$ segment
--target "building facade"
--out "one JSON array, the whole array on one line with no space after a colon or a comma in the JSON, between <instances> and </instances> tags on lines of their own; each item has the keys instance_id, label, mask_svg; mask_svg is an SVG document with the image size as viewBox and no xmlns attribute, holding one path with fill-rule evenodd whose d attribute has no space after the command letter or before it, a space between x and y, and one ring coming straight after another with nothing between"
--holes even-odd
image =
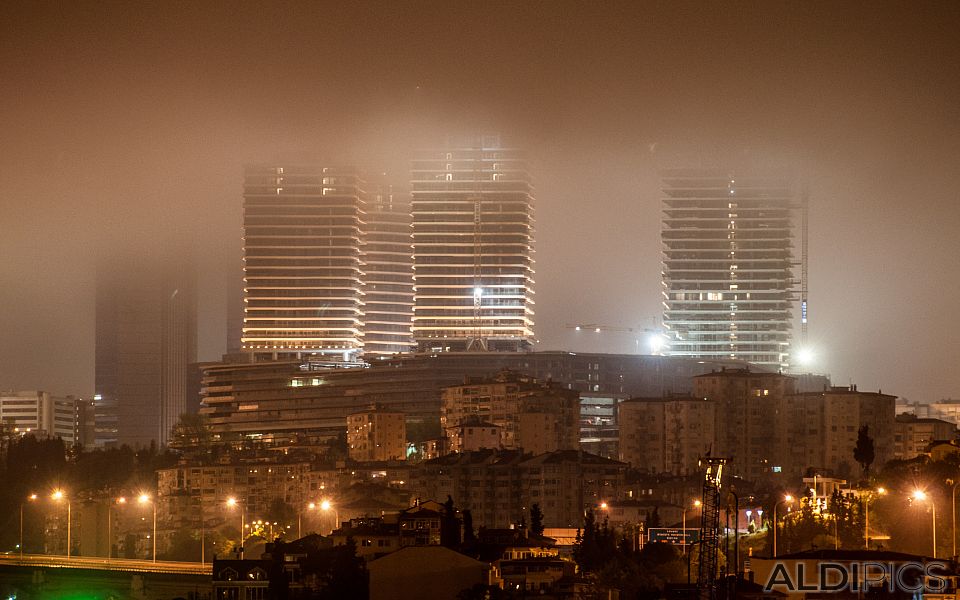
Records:
<instances>
[{"instance_id":1,"label":"building facade","mask_svg":"<svg viewBox=\"0 0 960 600\"><path fill-rule=\"evenodd\" d=\"M516 351L530 349L533 339L533 247L534 232L533 188L522 152L502 146L497 136L483 136L467 143L421 154L412 161L411 175L416 293L413 332L419 350L427 352L477 350Z\"/></svg>"},{"instance_id":2,"label":"building facade","mask_svg":"<svg viewBox=\"0 0 960 600\"><path fill-rule=\"evenodd\" d=\"M360 462L404 460L406 456L406 439L405 414L401 412L390 412L374 408L348 415L346 422L348 452L351 459Z\"/></svg>"},{"instance_id":3,"label":"building facade","mask_svg":"<svg viewBox=\"0 0 960 600\"><path fill-rule=\"evenodd\" d=\"M140 258L102 260L98 267L96 299L95 402L97 444L101 446L129 445L133 447L146 447L153 443L165 445L180 415L186 411L190 363L196 362L197 344L197 319L196 274L191 263L185 258L169 258L159 254Z\"/></svg>"},{"instance_id":4,"label":"building facade","mask_svg":"<svg viewBox=\"0 0 960 600\"><path fill-rule=\"evenodd\" d=\"M414 293L412 218L409 204L401 202L389 186L383 184L370 193L366 205L365 225L363 249L364 289L364 319L363 356L367 361L411 351L413 347L412 328Z\"/></svg>"},{"instance_id":5,"label":"building facade","mask_svg":"<svg viewBox=\"0 0 960 600\"><path fill-rule=\"evenodd\" d=\"M954 442L957 438L957 426L955 422L934 418L923 418L910 414L898 414L895 419L894 440L894 459L909 460L927 453L934 442Z\"/></svg>"},{"instance_id":6,"label":"building facade","mask_svg":"<svg viewBox=\"0 0 960 600\"><path fill-rule=\"evenodd\" d=\"M743 173L719 169L670 169L662 172L662 220L664 326L668 351L671 355L713 359L734 358L774 369L785 369L789 366L794 295L793 256L793 213L797 200L793 182L789 177L777 174Z\"/></svg>"},{"instance_id":7,"label":"building facade","mask_svg":"<svg viewBox=\"0 0 960 600\"><path fill-rule=\"evenodd\" d=\"M835 386L823 392L811 392L786 396L781 408L777 436L783 445L781 456L784 471L792 477L800 477L808 470L849 479L861 473L853 455L860 427L867 426L875 451L874 467L880 467L894 457L895 403L896 397L878 392L861 392L854 386Z\"/></svg>"},{"instance_id":8,"label":"building facade","mask_svg":"<svg viewBox=\"0 0 960 600\"><path fill-rule=\"evenodd\" d=\"M68 448L77 445L85 447L93 446L93 416L90 402L72 396L58 397L42 390L0 392L0 421L4 434L12 439L26 435L34 435L39 438L60 438Z\"/></svg>"},{"instance_id":9,"label":"building facade","mask_svg":"<svg viewBox=\"0 0 960 600\"><path fill-rule=\"evenodd\" d=\"M627 464L583 452L570 450L533 455L516 450L485 450L443 456L423 463L411 474L411 490L423 498L454 498L460 511L471 510L474 527L505 528L527 517L531 504L538 503L544 515L543 524L547 527L582 527L584 510L621 497Z\"/></svg>"},{"instance_id":10,"label":"building facade","mask_svg":"<svg viewBox=\"0 0 960 600\"><path fill-rule=\"evenodd\" d=\"M467 378L463 385L445 387L441 393L440 427L455 444L457 428L471 418L477 418L500 427L501 439L500 447L507 449L522 449L535 453L579 448L579 393L556 384L543 384L513 371L502 371L492 378Z\"/></svg>"},{"instance_id":11,"label":"building facade","mask_svg":"<svg viewBox=\"0 0 960 600\"><path fill-rule=\"evenodd\" d=\"M748 369L723 369L695 377L693 381L693 396L715 402L715 434L712 455L731 458L728 472L755 481L770 477L782 472L782 466L778 460L782 454L780 432L772 426L780 422L779 413L784 398L795 392L795 379L779 373L754 372Z\"/></svg>"},{"instance_id":12,"label":"building facade","mask_svg":"<svg viewBox=\"0 0 960 600\"><path fill-rule=\"evenodd\" d=\"M621 461L628 463L633 468L645 473L684 476L700 472L699 460L710 451L716 439L716 403L702 398L684 397L649 398L636 398L619 404L620 434L619 452Z\"/></svg>"},{"instance_id":13,"label":"building facade","mask_svg":"<svg viewBox=\"0 0 960 600\"><path fill-rule=\"evenodd\" d=\"M328 439L342 432L347 415L375 404L407 415L408 432L421 425L439 426L442 388L462 385L465 377L488 377L508 368L539 381L548 381L591 398L589 413L581 413L581 434L593 440L598 432L594 420L603 419L601 444L615 445L617 437L616 403L632 397L656 397L668 393L690 393L693 376L726 366L743 366L736 361L706 361L660 356L551 352L501 352L449 353L406 355L349 368L343 363L300 360L255 363L231 360L203 365L201 414L207 415L213 434L224 440L246 440L283 444L299 439ZM616 457L615 446L609 456Z\"/></svg>"},{"instance_id":14,"label":"building facade","mask_svg":"<svg viewBox=\"0 0 960 600\"><path fill-rule=\"evenodd\" d=\"M362 351L362 272L361 240L364 223L364 182L355 170L306 166L250 166L245 169L243 215L244 251L244 310L242 348L261 359L293 358L311 354L340 356L345 360L353 360Z\"/></svg>"}]
</instances>

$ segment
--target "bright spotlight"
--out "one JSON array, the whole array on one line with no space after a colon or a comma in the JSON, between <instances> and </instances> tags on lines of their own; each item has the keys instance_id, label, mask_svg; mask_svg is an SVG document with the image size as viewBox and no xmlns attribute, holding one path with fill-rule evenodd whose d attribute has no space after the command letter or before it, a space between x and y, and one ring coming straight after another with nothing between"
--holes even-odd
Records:
<instances>
[{"instance_id":1,"label":"bright spotlight","mask_svg":"<svg viewBox=\"0 0 960 600\"><path fill-rule=\"evenodd\" d=\"M330 502L327 500L325 500L321 502L321 509L325 511L330 510L332 506Z\"/></svg>"},{"instance_id":2,"label":"bright spotlight","mask_svg":"<svg viewBox=\"0 0 960 600\"><path fill-rule=\"evenodd\" d=\"M474 298L478 298L482 297L483 293L483 288L481 287L475 287L473 291Z\"/></svg>"},{"instance_id":3,"label":"bright spotlight","mask_svg":"<svg viewBox=\"0 0 960 600\"><path fill-rule=\"evenodd\" d=\"M925 500L927 498L927 494L922 490L918 490L920 489L914 491L912 495L914 499L921 501Z\"/></svg>"},{"instance_id":4,"label":"bright spotlight","mask_svg":"<svg viewBox=\"0 0 960 600\"><path fill-rule=\"evenodd\" d=\"M662 335L656 334L651 334L648 339L648 343L652 354L656 355L660 354L664 346L664 339Z\"/></svg>"},{"instance_id":5,"label":"bright spotlight","mask_svg":"<svg viewBox=\"0 0 960 600\"><path fill-rule=\"evenodd\" d=\"M799 364L806 366L811 364L814 360L815 356L813 352L810 348L802 348L797 352L797 357Z\"/></svg>"}]
</instances>

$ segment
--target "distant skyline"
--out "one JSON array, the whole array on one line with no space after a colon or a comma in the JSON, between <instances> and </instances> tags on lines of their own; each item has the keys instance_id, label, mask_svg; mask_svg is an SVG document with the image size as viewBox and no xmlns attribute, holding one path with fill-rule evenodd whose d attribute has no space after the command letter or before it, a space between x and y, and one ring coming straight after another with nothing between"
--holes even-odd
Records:
<instances>
[{"instance_id":1,"label":"distant skyline","mask_svg":"<svg viewBox=\"0 0 960 600\"><path fill-rule=\"evenodd\" d=\"M293 3L279 12L237 3L134 5L116 2L71 4L8 2L0 6L0 78L8 91L0 99L0 119L5 141L0 168L0 387L93 395L94 250L100 245L119 253L162 234L194 242L200 257L200 360L216 360L225 348L227 281L240 273L242 165L296 156L376 170L405 187L413 151L440 146L451 135L494 130L528 154L536 198L536 331L539 349L628 351L633 339L565 328L577 322L641 329L661 318L658 169L749 155L792 167L809 182L811 198L810 337L820 356L813 368L830 373L835 381L925 401L960 396L960 319L956 318L960 290L960 88L959 5L940 3L604 3L603 9L575 2L468 4Z\"/></svg>"}]
</instances>

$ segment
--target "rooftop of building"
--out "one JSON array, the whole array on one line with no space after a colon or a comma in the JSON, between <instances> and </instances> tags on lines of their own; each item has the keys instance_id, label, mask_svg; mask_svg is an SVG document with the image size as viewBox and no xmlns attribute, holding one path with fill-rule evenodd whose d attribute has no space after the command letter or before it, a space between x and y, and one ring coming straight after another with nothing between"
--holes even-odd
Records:
<instances>
[{"instance_id":1,"label":"rooftop of building","mask_svg":"<svg viewBox=\"0 0 960 600\"><path fill-rule=\"evenodd\" d=\"M860 395L881 396L895 399L896 396L883 393L881 389L876 392L862 391L858 390L856 383L848 386L832 386L821 391L801 392L794 394L794 396L804 396L809 397L816 396L839 395Z\"/></svg>"},{"instance_id":2,"label":"rooftop of building","mask_svg":"<svg viewBox=\"0 0 960 600\"><path fill-rule=\"evenodd\" d=\"M941 424L956 427L956 423L942 419L927 417L919 417L912 413L903 413L895 415L896 422L901 423L935 424Z\"/></svg>"},{"instance_id":3,"label":"rooftop of building","mask_svg":"<svg viewBox=\"0 0 960 600\"><path fill-rule=\"evenodd\" d=\"M723 366L718 370L714 369L709 373L694 376L694 378L704 378L721 376L728 377L759 377L796 379L780 372L773 372L760 370L756 370L756 367L751 368L750 366L739 367L732 367Z\"/></svg>"}]
</instances>

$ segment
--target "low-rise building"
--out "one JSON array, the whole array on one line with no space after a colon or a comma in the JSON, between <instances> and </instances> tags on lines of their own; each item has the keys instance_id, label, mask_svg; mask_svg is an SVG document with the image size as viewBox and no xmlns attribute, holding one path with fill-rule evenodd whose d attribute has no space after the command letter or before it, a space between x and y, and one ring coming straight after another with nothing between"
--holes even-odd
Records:
<instances>
[{"instance_id":1,"label":"low-rise building","mask_svg":"<svg viewBox=\"0 0 960 600\"><path fill-rule=\"evenodd\" d=\"M632 399L619 404L620 438L620 460L629 463L631 467L641 472L656 474L665 473L681 476L700 472L699 459L709 451L715 442L716 403L704 399L689 397L669 397L650 399Z\"/></svg>"},{"instance_id":2,"label":"low-rise building","mask_svg":"<svg viewBox=\"0 0 960 600\"><path fill-rule=\"evenodd\" d=\"M470 510L475 527L508 527L526 518L531 506L537 502L544 515L544 525L548 527L581 527L584 510L605 501L615 500L621 496L627 464L583 452L570 450L534 455L516 450L483 450L449 455L421 463L411 475L411 490L423 498L452 498L460 510Z\"/></svg>"},{"instance_id":3,"label":"low-rise building","mask_svg":"<svg viewBox=\"0 0 960 600\"><path fill-rule=\"evenodd\" d=\"M440 419L441 427L449 439L456 436L456 428L472 417L499 426L501 430L500 446L506 449L521 449L533 452L579 449L580 417L579 392L551 383L542 383L513 371L503 370L494 377L466 378L464 384L444 388L441 393L442 405Z\"/></svg>"},{"instance_id":4,"label":"low-rise building","mask_svg":"<svg viewBox=\"0 0 960 600\"><path fill-rule=\"evenodd\" d=\"M957 438L957 425L953 422L937 418L922 418L912 414L906 413L896 415L895 422L893 455L896 459L909 460L928 452L932 443L938 441L949 442Z\"/></svg>"},{"instance_id":5,"label":"low-rise building","mask_svg":"<svg viewBox=\"0 0 960 600\"><path fill-rule=\"evenodd\" d=\"M450 451L455 452L472 451L486 449L496 449L501 448L502 428L498 425L480 420L479 416L470 416L458 425L447 428L447 438Z\"/></svg>"},{"instance_id":6,"label":"low-rise building","mask_svg":"<svg viewBox=\"0 0 960 600\"><path fill-rule=\"evenodd\" d=\"M405 414L401 412L390 412L375 407L368 410L357 412L347 416L347 441L350 459L361 462L401 460L406 459L406 439Z\"/></svg>"}]
</instances>

